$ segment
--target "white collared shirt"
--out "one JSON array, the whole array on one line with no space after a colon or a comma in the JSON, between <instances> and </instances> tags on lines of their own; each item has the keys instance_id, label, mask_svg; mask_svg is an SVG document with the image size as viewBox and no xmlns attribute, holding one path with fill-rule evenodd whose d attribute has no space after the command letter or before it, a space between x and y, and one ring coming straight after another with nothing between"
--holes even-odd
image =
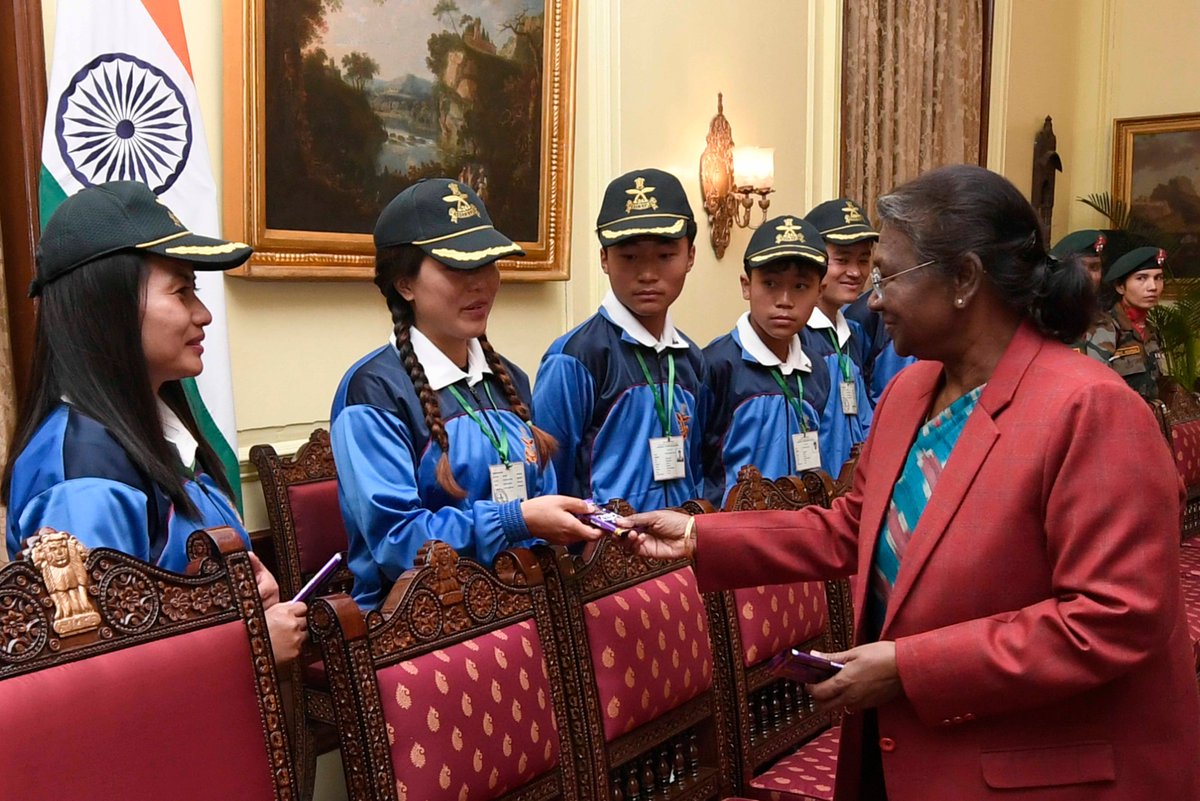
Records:
<instances>
[{"instance_id":1,"label":"white collared shirt","mask_svg":"<svg viewBox=\"0 0 1200 801\"><path fill-rule=\"evenodd\" d=\"M835 329L837 334L839 347L844 347L849 339L851 334L849 327L844 315L840 309L836 312L836 324L829 319L819 307L815 306L808 322L808 326L815 329Z\"/></svg>"},{"instance_id":2,"label":"white collared shirt","mask_svg":"<svg viewBox=\"0 0 1200 801\"><path fill-rule=\"evenodd\" d=\"M190 469L195 465L198 443L195 437L190 433L177 415L161 398L156 398L157 406L164 437L177 450L182 464Z\"/></svg>"},{"instance_id":3,"label":"white collared shirt","mask_svg":"<svg viewBox=\"0 0 1200 801\"><path fill-rule=\"evenodd\" d=\"M492 373L487 363L481 344L477 338L470 339L467 346L468 364L465 372L455 364L426 336L414 326L410 330L410 340L414 354L424 370L429 387L436 392L465 378L472 388L483 379L483 375ZM395 349L396 343L394 332L391 337L392 345Z\"/></svg>"},{"instance_id":4,"label":"white collared shirt","mask_svg":"<svg viewBox=\"0 0 1200 801\"><path fill-rule=\"evenodd\" d=\"M750 316L747 311L737 321L737 330L742 346L759 364L769 367L778 367L783 375L789 376L795 371L811 373L811 361L802 348L799 336L793 335L789 344L787 359L782 361L764 344L750 322Z\"/></svg>"},{"instance_id":5,"label":"white collared shirt","mask_svg":"<svg viewBox=\"0 0 1200 801\"><path fill-rule=\"evenodd\" d=\"M652 348L659 353L668 348L687 349L690 344L676 331L668 311L665 319L662 336L656 339L644 326L629 309L622 304L610 289L603 300L601 306L613 322L638 343Z\"/></svg>"}]
</instances>

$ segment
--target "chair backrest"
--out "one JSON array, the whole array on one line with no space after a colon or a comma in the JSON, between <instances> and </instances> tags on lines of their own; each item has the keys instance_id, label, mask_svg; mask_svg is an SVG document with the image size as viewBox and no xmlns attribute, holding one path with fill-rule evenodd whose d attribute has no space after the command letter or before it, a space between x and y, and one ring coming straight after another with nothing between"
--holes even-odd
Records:
<instances>
[{"instance_id":1,"label":"chair backrest","mask_svg":"<svg viewBox=\"0 0 1200 801\"><path fill-rule=\"evenodd\" d=\"M721 603L713 607L720 618L712 620L713 630L724 629L729 649L727 660L731 675L730 714L733 720L739 763L740 791L744 791L746 783L779 756L791 752L834 722L829 713L819 712L801 684L774 676L767 665L770 659L786 649L837 651L850 646L853 621L849 588L845 579L752 587L717 593ZM839 490L828 475L818 470L767 481L753 465L742 468L726 502L725 511L794 510L810 505L828 507Z\"/></svg>"},{"instance_id":2,"label":"chair backrest","mask_svg":"<svg viewBox=\"0 0 1200 801\"><path fill-rule=\"evenodd\" d=\"M1200 399L1193 393L1187 391L1172 380L1165 377L1159 381L1160 399L1152 402L1152 406L1163 430L1175 460L1176 468L1187 491L1187 501L1184 509L1181 534L1185 539L1200 532Z\"/></svg>"},{"instance_id":3,"label":"chair backrest","mask_svg":"<svg viewBox=\"0 0 1200 801\"><path fill-rule=\"evenodd\" d=\"M683 792L691 799L723 798L731 787L732 770L730 736L720 704L706 601L697 590L696 577L687 561L648 560L628 553L615 538L603 538L583 556L545 547L535 548L544 572L561 648L572 651L579 681L579 703L571 705L572 727L586 730L595 760L589 772L593 797L607 799L672 798ZM609 507L626 515L632 511L628 505L617 501Z\"/></svg>"},{"instance_id":4,"label":"chair backrest","mask_svg":"<svg viewBox=\"0 0 1200 801\"><path fill-rule=\"evenodd\" d=\"M528 550L503 551L496 559L494 574L440 542L430 541L419 551L416 567L402 575L389 594L390 616L373 611L366 615L344 594L317 598L310 613L311 628L322 649L336 715L347 787L351 801L393 801L397 799L578 799L578 766L590 764L586 752L563 734L568 695L563 684L564 666L549 634L550 612L539 566Z\"/></svg>"},{"instance_id":5,"label":"chair backrest","mask_svg":"<svg viewBox=\"0 0 1200 801\"><path fill-rule=\"evenodd\" d=\"M239 537L228 528L194 533L187 546L194 559L187 576L170 573L111 549L87 550L71 535L44 528L31 538L21 558L0 569L0 700L6 736L0 755L0 798L117 798L136 801L166 799L292 799L297 795L277 676L251 564Z\"/></svg>"},{"instance_id":6,"label":"chair backrest","mask_svg":"<svg viewBox=\"0 0 1200 801\"><path fill-rule=\"evenodd\" d=\"M257 445L251 448L250 459L257 469L266 504L277 561L276 575L283 597L291 598L303 585L334 553L347 550L347 538L338 501L336 472L328 430L316 429L293 457L280 457L270 445ZM353 580L347 567L343 566L326 586L332 591L349 591Z\"/></svg>"}]
</instances>

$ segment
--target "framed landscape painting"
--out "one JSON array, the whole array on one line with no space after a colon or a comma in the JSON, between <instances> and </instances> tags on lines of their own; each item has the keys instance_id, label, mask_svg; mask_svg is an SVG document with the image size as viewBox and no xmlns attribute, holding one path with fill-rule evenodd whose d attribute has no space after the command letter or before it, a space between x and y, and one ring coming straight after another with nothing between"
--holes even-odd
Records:
<instances>
[{"instance_id":1,"label":"framed landscape painting","mask_svg":"<svg viewBox=\"0 0 1200 801\"><path fill-rule=\"evenodd\" d=\"M253 259L232 274L269 279L364 279L373 275L372 229L379 212L397 193L423 177L449 177L471 186L483 199L497 229L522 244L527 256L499 262L504 276L512 280L552 280L568 278L569 224L573 142L576 0L224 0L224 208L227 234L255 247Z\"/></svg>"},{"instance_id":2,"label":"framed landscape painting","mask_svg":"<svg viewBox=\"0 0 1200 801\"><path fill-rule=\"evenodd\" d=\"M1113 197L1125 203L1132 217L1165 234L1168 241L1157 244L1168 249L1168 265L1174 278L1200 279L1200 112L1192 114L1115 119Z\"/></svg>"}]
</instances>

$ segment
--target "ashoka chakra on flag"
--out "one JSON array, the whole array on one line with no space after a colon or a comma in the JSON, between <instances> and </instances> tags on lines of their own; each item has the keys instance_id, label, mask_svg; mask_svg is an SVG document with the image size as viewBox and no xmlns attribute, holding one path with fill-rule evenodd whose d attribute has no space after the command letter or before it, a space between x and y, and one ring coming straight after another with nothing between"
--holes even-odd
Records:
<instances>
[{"instance_id":1,"label":"ashoka chakra on flag","mask_svg":"<svg viewBox=\"0 0 1200 801\"><path fill-rule=\"evenodd\" d=\"M56 115L56 134L59 150L69 171L84 186L115 180L137 180L147 184L157 195L169 189L185 166L192 143L192 124L184 96L166 74L155 66L128 54L112 53L98 56L76 73L61 96Z\"/></svg>"}]
</instances>

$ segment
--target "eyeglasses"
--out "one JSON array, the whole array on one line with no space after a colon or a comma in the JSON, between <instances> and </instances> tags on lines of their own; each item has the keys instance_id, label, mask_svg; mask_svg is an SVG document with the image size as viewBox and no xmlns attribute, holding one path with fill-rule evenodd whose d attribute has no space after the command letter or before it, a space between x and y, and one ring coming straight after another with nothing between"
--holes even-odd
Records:
<instances>
[{"instance_id":1,"label":"eyeglasses","mask_svg":"<svg viewBox=\"0 0 1200 801\"><path fill-rule=\"evenodd\" d=\"M877 266L872 268L870 272L870 279L875 297L880 300L884 298L883 285L888 282L905 274L930 265L934 264L936 260L928 260L885 277L881 275L879 268Z\"/></svg>"}]
</instances>

